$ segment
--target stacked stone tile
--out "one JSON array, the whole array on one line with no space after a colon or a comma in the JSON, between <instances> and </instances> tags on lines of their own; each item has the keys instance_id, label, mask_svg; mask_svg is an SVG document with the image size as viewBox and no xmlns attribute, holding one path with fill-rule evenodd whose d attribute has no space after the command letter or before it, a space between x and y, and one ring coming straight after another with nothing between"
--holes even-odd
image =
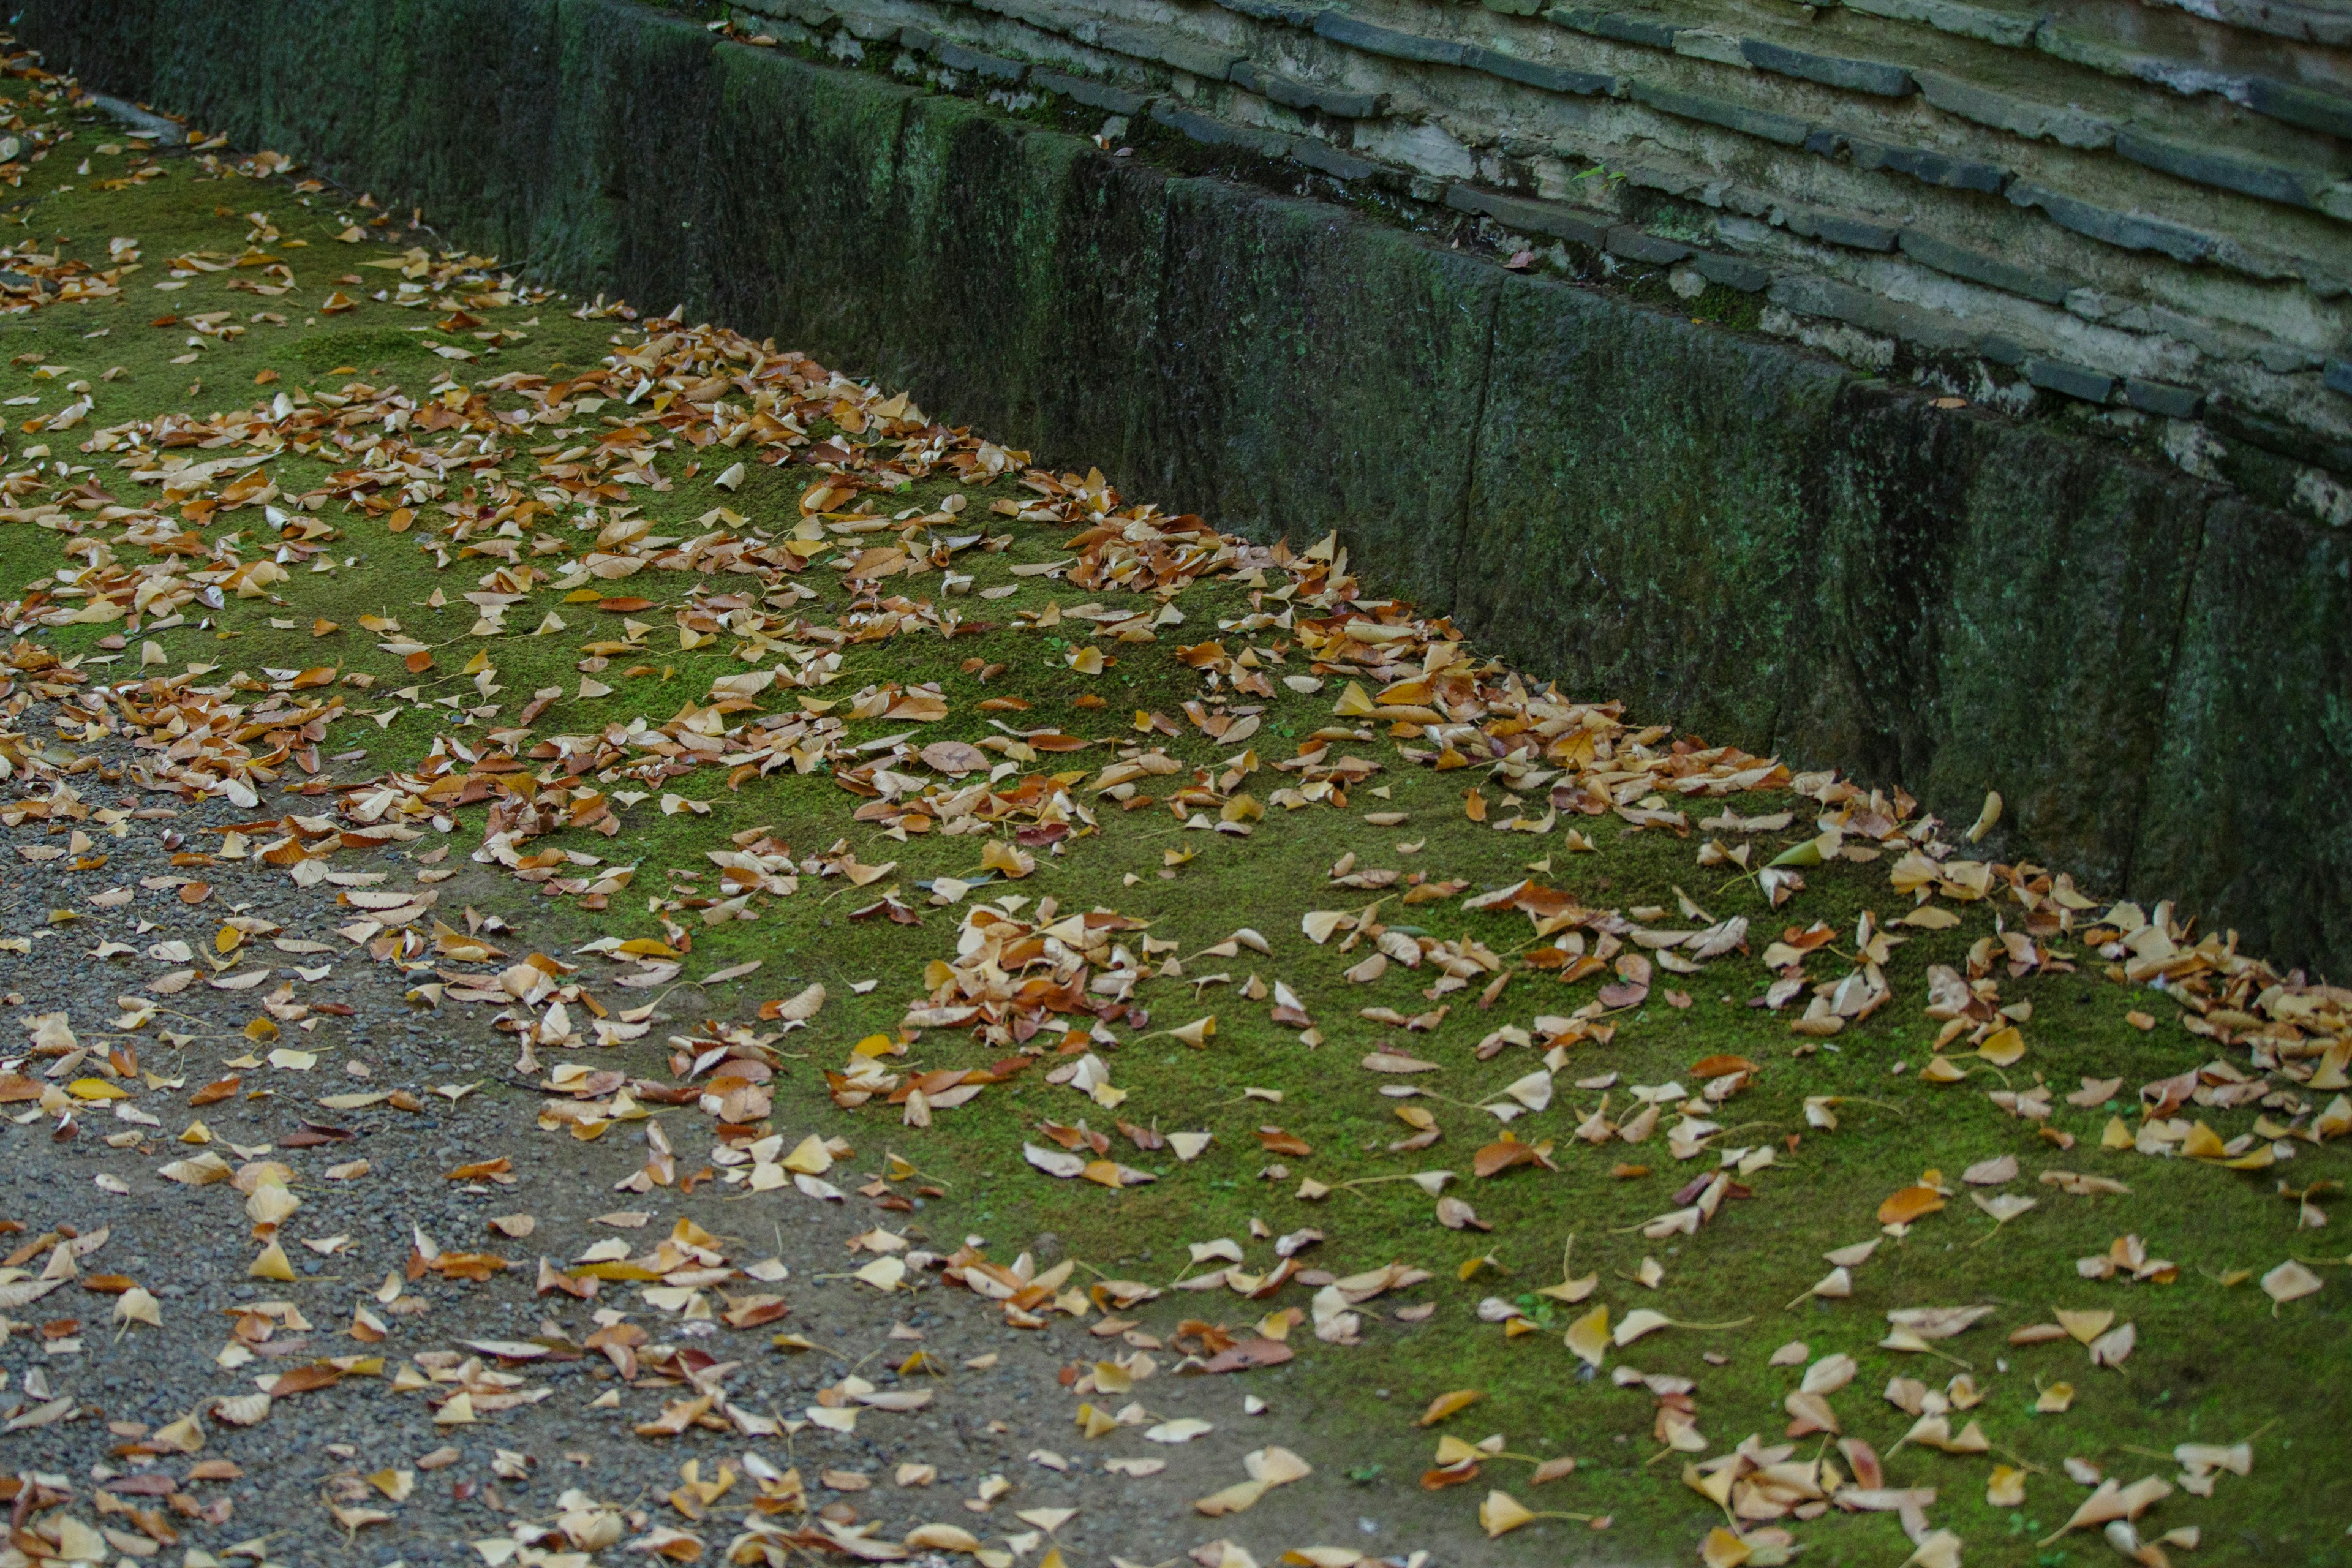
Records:
<instances>
[{"instance_id":1,"label":"stacked stone tile","mask_svg":"<svg viewBox=\"0 0 2352 1568\"><path fill-rule=\"evenodd\" d=\"M852 55L887 49L902 71L1014 102L1047 92L1387 193L1475 216L1501 239L1549 250L1563 264L1665 268L1688 296L1712 284L1762 296L1762 325L1877 369L1925 359L1963 394L2020 411L2051 396L2176 422L2164 439L2175 461L2209 478L2225 441L2245 442L2318 471L2300 484L2303 502L2332 521L2352 521L2352 493L2326 476L2352 472L2352 8L2203 0L2035 7L1947 0L1863 0L1815 9L1730 5L1630 9L1492 0L1478 7L1372 0L1322 6L1292 0L751 0L779 29Z\"/></svg>"}]
</instances>

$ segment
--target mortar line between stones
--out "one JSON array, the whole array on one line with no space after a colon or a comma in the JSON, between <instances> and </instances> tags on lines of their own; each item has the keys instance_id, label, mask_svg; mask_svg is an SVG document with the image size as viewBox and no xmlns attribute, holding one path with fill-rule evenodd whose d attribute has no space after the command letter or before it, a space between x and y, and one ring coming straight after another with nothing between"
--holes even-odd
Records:
<instances>
[{"instance_id":1,"label":"mortar line between stones","mask_svg":"<svg viewBox=\"0 0 2352 1568\"><path fill-rule=\"evenodd\" d=\"M2157 707L2160 733L2170 733L2174 696L2179 680L2180 662L2210 526L2211 511L2223 501L2210 494L2199 511L2197 527L2176 610L2174 631ZM2126 842L2121 886L2135 892L2143 821L2148 803L2152 768L2142 776L2137 795L2132 806L2133 825Z\"/></svg>"},{"instance_id":2,"label":"mortar line between stones","mask_svg":"<svg viewBox=\"0 0 2352 1568\"><path fill-rule=\"evenodd\" d=\"M1476 474L1486 436L1485 419L1493 372L1499 310L1505 291L1511 284L1507 273L1492 292L1485 317L1480 353L1481 360L1473 419L1465 451L1457 514L1456 539L1446 568L1446 613L1450 616L1460 612L1461 560L1469 544L1469 522Z\"/></svg>"}]
</instances>

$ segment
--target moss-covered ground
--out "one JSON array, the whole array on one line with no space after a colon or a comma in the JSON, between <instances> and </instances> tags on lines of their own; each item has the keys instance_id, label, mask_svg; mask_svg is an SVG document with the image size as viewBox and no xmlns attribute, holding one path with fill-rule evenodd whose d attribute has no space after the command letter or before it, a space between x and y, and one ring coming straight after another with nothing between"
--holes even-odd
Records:
<instances>
[{"instance_id":1,"label":"moss-covered ground","mask_svg":"<svg viewBox=\"0 0 2352 1568\"><path fill-rule=\"evenodd\" d=\"M1926 977L2027 921L2013 897L1952 902L1950 929L1904 928L1887 852L1815 866L1780 908L1739 866L1699 863L1711 836L1568 813L1545 835L1499 831L1505 790L1481 768L1438 772L1406 761L1381 721L1334 719L1343 678L1305 695L1276 680L1256 736L1259 799L1288 782L1270 768L1325 725L1370 728L1338 749L1380 765L1339 805L1271 811L1247 837L1186 827L1196 807L1123 809L1086 791L1100 828L1066 839L1018 888L974 887L961 907L929 902L931 879L981 877L982 837L887 836L824 770L728 782L708 767L665 786L710 807L664 814L656 789L621 811L622 833L552 837L636 872L601 911L476 867L452 888L555 955L599 936L691 936L666 1016L739 1020L817 980L831 996L811 1028L786 1036L772 1124L898 1149L946 1190L918 1219L940 1251L977 1232L1003 1257L1036 1237L1103 1274L1167 1284L1187 1269L1187 1243L1236 1237L1260 1270L1275 1237L1313 1226L1328 1238L1303 1259L1343 1277L1400 1260L1433 1271L1430 1284L1363 1304L1362 1344L1323 1345L1301 1324L1286 1393L1318 1467L1347 1473L1382 1517L1467 1520L1490 1489L1611 1525L1543 1520L1486 1546L1493 1562L1688 1560L1726 1516L1683 1473L1751 1435L1777 1446L1803 1364L1843 1352L1861 1364L1833 1408L1885 1460L1886 1488L1935 1488L1927 1516L1978 1563L2073 1564L2114 1554L2095 1528L2048 1542L2087 1496L2070 1459L2124 1480L2179 1474L2175 1446L2252 1441L2251 1470L2142 1513L2139 1539L2200 1527L2195 1563L2352 1563L2352 1495L2340 1434L2352 1421L2343 1246L2287 1195L2341 1178L2344 1143L2279 1137L2290 1159L2258 1171L2101 1144L2111 1123L2140 1127L2139 1086L2248 1052L2186 1026L2197 1015L2096 952L2084 910L2022 975L1990 965L2025 1047L2006 1067L1964 1057L1964 1082L1923 1081L1938 1038ZM110 242L134 238L141 259L110 297L0 317L14 505L91 481L132 506L154 501L109 454L79 449L91 429L396 384L417 398L511 373L576 374L646 337L624 318L577 319L575 298L450 310L383 300L405 248L439 242L374 217L351 193L137 148L106 120L24 98L12 107L70 134L1 192L0 242L108 268ZM127 678L151 639L171 670L333 668L355 711L326 743L328 776L348 782L417 763L436 740L506 725L533 690L565 693L532 721L540 735L672 716L742 666L727 637L681 648L673 623L698 575L647 571L626 582L653 633L593 671L611 695L576 699L587 643L625 638L618 616L542 584L487 637L462 597L493 560L437 564L431 532L329 504L330 565L109 647L110 623L37 629L46 647ZM1022 1160L1041 1122L1116 1120L1034 1069L913 1129L886 1105L838 1110L822 1079L863 1037L893 1035L971 902L1000 891L1145 921L1182 968L1136 991L1151 1021L1106 1055L1134 1124L1215 1135L1192 1163L1114 1135L1113 1156L1159 1179L1123 1190L1050 1178ZM1253 607L1248 587L1211 578L1172 598L1185 619L1087 677L1066 660L1087 624L1019 627L1015 614L1110 596L1012 568L1067 558L1066 527L997 521L1010 547L958 560L977 579L965 613L998 629L848 645L831 698L881 681L937 681L949 712L916 740L990 738L982 699L1011 697L1096 748L1034 764L1094 774L1150 712L1174 719L1168 754L1202 768L1234 756L1182 720L1203 681L1175 652ZM1476 1179L1472 1158L1506 1131L1486 1106L1538 1065L1537 1046L1474 1055L1488 1031L1587 1007L1613 973L1566 983L1522 960L1540 945L1525 912L1465 910L1464 899L1527 877L1651 929L1749 919L1748 944L1600 1017L1614 1033L1566 1046L1549 1107L1508 1124L1556 1163ZM1336 863L1465 883L1460 895L1384 910L1391 931L1479 942L1504 960L1507 984L1482 1005L1483 976L1425 1036L1362 1018L1360 1009L1428 1010L1426 967L1349 982L1363 952L1308 942L1301 919L1383 896L1330 884ZM1822 921L1834 933L1807 979L1836 979L1864 917L1907 938L1883 964L1892 1000L1829 1037L1791 1032L1805 1003L1767 1009L1769 943ZM730 836L761 825L802 855L846 838L861 862L898 864L871 889L812 879L745 921L703 925L694 900ZM753 463L736 491L712 486L731 458L678 445L628 494L660 531L689 535L715 505L788 533L810 469ZM1713 1056L1755 1064L1703 1152L1677 1160L1664 1139L1590 1145L1571 1135L1603 1100L1623 1120L1631 1086L1683 1081ZM1810 1562L1896 1564L1914 1550L1896 1512L1831 1510L1788 1528ZM1989 1452L1947 1453L1903 1439L1916 1419L1880 1393L1899 1377L1941 1391L1964 1372ZM1503 1434L1513 1455L1576 1457L1574 1474L1536 1487L1523 1459L1495 1458L1466 1486L1419 1490L1438 1434ZM2110 1309L2137 1337L2120 1367L2094 1367L2075 1339L2012 1346L2008 1336L2062 1310ZM1774 1153L1695 1234L1643 1235L1734 1146ZM1690 815L1795 813L1789 828L1749 836L1756 867L1815 835L1818 802L1771 790L1684 803ZM2304 1128L2332 1094L2273 1076L2284 1100L2182 1110L2231 1141L2269 1123ZM1687 1323L1610 1350L1597 1373L1562 1343L1568 1324L1601 1304ZM1989 1320L1922 1352L1884 1349L1893 1310L1990 1305ZM8 595L68 564L56 528L0 525ZM886 498L889 510L1031 500L1016 467L989 484L932 478ZM2179 1269L2169 1282L2084 1279L2076 1263L2134 1234ZM2034 1208L1996 1228L1960 1173L2006 1154ZM1689 1379L1698 1441L1675 1450L1654 1388L1612 1378L1623 1367ZM1144 1314L1243 1322L1313 1293L1296 1286L1269 1303L1172 1293ZM506 472L612 426L614 406L506 443ZM1003 1050L937 1029L888 1066L975 1067ZM1240 994L1249 977L1288 984L1315 1017L1318 1046ZM1806 1298L1832 1248L1880 1239L1845 1299ZM1885 1233L1880 1204L1925 1180L1950 1190L1944 1208ZM1438 1170L1490 1230L1446 1228L1415 1173ZM2276 1307L2259 1280L2291 1257L2307 1260L2326 1288ZM850 593L819 563L798 613L822 625L850 610ZM284 452L268 468L288 496L320 486L339 465ZM384 616L435 652L420 675L357 623ZM494 664L502 715L468 721L475 651ZM1313 654L1265 629L1225 637L1282 653L1271 675L1307 672ZM250 508L189 521L206 538L269 532ZM1432 1397L1462 1389L1485 1398L1431 1431L1412 1424ZM2041 1085L2055 1103L2038 1125L1987 1098ZM2052 1169L2112 1179L2128 1191L2084 1197L2038 1179ZM87 382L88 421L62 433L19 428L71 403ZM891 885L919 922L850 917ZM1405 1078L1359 1065L1382 1047L1436 1064ZM1988 1500L1997 1466L2023 1471L2021 1502ZM1205 1049L1155 1032L1214 1014ZM1439 1138L1411 1152L1401 1110L1425 1112ZM1534 1332L1480 1319L1486 1298L1517 1306ZM1535 1294L1560 1281L1600 1277L1577 1305ZM1244 926L1271 949L1202 955ZM1258 1128L1284 1128L1312 1152L1269 1153ZM192 254L232 263L173 279L169 258ZM2085 1079L2121 1080L2102 1101L2068 1103ZM698 989L693 980L757 958L755 973ZM649 1043L610 1053L640 1071L660 1061ZM482 834L474 805L449 843L469 851ZM2036 1413L2041 1389L2075 1390L2063 1413ZM1795 1446L1853 1469L1820 1432ZM1714 1550L1775 1558L1772 1536ZM852 742L908 726L855 720Z\"/></svg>"}]
</instances>

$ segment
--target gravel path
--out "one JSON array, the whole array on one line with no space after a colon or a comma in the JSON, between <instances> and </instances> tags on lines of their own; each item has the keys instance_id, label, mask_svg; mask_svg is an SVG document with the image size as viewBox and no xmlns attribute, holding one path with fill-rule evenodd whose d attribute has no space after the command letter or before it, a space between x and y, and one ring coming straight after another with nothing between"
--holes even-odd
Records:
<instances>
[{"instance_id":1,"label":"gravel path","mask_svg":"<svg viewBox=\"0 0 2352 1568\"><path fill-rule=\"evenodd\" d=\"M0 1189L16 1273L1 1352L12 1458L73 1499L43 1517L94 1526L115 1558L183 1548L191 1568L219 1559L577 1564L566 1552L604 1536L681 1561L737 1547L735 1562L768 1560L740 1521L764 1496L778 1536L874 1557L925 1523L969 1530L1002 1563L1066 1547L1076 1561L1160 1560L1197 1546L1204 1531L1184 1501L1243 1477L1243 1449L1289 1429L1241 1421L1241 1379L1162 1377L1146 1391L1155 1418L1214 1417L1219 1433L1180 1447L1118 1439L1089 1447L1073 1427L1066 1363L1160 1343L1138 1329L1124 1344L1008 1328L994 1304L936 1285L884 1295L848 1273L878 1257L846 1245L881 1222L919 1236L920 1212L887 1213L834 1168L841 1203L716 1184L618 1191L648 1157L642 1123L586 1142L535 1125L542 1096L480 1009L412 1004L408 979L336 931L353 912L257 860L217 858L224 827L267 818L221 799L193 805L103 782L125 759L103 748L64 784L80 798L10 827L0 931L27 946L0 954L10 1025ZM716 1300L666 1313L609 1279L593 1300L540 1287L539 1261L646 1251L682 1226L740 1271ZM445 1254L492 1253L513 1266L478 1280L424 1269L420 1237ZM678 1173L709 1172L708 1120L669 1112ZM844 1432L810 1422L856 1377L881 1398ZM411 883L424 843L335 864ZM784 1316L736 1329L720 1317L744 1290L783 1299ZM673 1436L635 1430L710 1393L720 1401ZM118 1320L132 1285L152 1298L155 1323ZM620 1065L659 1072L659 1050L641 1041ZM215 1161L221 1178L195 1185L164 1173ZM601 1344L635 1340L633 1380ZM241 919L254 932L224 957L220 935ZM464 903L465 872L441 885L443 909ZM691 1490L726 1477L730 1489L706 1508ZM1149 1469L1140 1477L1103 1468L1112 1451ZM211 889L198 904L173 884L194 874ZM273 1255L290 1264L290 1280L257 1277ZM449 1173L503 1159L508 1166L471 1180ZM886 1408L918 1389L932 1394L918 1410ZM79 1275L20 1301L61 1268ZM1298 1511L1267 1534L1297 1539ZM0 821L27 799L12 783ZM813 1513L782 1511L800 1487Z\"/></svg>"}]
</instances>

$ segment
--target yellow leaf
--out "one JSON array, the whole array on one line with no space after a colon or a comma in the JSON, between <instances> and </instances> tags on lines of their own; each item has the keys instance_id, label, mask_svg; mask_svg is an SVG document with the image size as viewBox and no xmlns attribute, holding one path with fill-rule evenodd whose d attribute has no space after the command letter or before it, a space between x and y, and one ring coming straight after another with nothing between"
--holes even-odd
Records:
<instances>
[{"instance_id":1,"label":"yellow leaf","mask_svg":"<svg viewBox=\"0 0 2352 1568\"><path fill-rule=\"evenodd\" d=\"M1206 1497L1195 1500L1192 1506L1206 1517L1216 1518L1245 1510L1257 1501L1267 1489L1266 1482L1249 1480L1234 1484Z\"/></svg>"},{"instance_id":2,"label":"yellow leaf","mask_svg":"<svg viewBox=\"0 0 2352 1568\"><path fill-rule=\"evenodd\" d=\"M2002 1067L2012 1065L2025 1054L2025 1045L2021 1032L2012 1025L1998 1031L1987 1038L1979 1047L1977 1055L1985 1060Z\"/></svg>"},{"instance_id":3,"label":"yellow leaf","mask_svg":"<svg viewBox=\"0 0 2352 1568\"><path fill-rule=\"evenodd\" d=\"M2105 1332L2114 1321L2115 1313L2109 1310L2073 1310L2059 1309L2054 1313L2061 1326L2078 1342L2087 1345Z\"/></svg>"},{"instance_id":4,"label":"yellow leaf","mask_svg":"<svg viewBox=\"0 0 2352 1568\"><path fill-rule=\"evenodd\" d=\"M296 1278L296 1274L280 1245L273 1238L248 1268L247 1277L290 1283Z\"/></svg>"},{"instance_id":5,"label":"yellow leaf","mask_svg":"<svg viewBox=\"0 0 2352 1568\"><path fill-rule=\"evenodd\" d=\"M1597 1307L1570 1325L1566 1333L1566 1346L1588 1364L1596 1368L1601 1364L1610 1344L1610 1313L1605 1304Z\"/></svg>"},{"instance_id":6,"label":"yellow leaf","mask_svg":"<svg viewBox=\"0 0 2352 1568\"><path fill-rule=\"evenodd\" d=\"M1501 1489L1490 1490L1478 1510L1479 1522L1490 1540L1535 1521L1538 1516Z\"/></svg>"},{"instance_id":7,"label":"yellow leaf","mask_svg":"<svg viewBox=\"0 0 2352 1568\"><path fill-rule=\"evenodd\" d=\"M1423 1427L1430 1427L1486 1397L1482 1390L1464 1389L1443 1394L1433 1399L1415 1424Z\"/></svg>"},{"instance_id":8,"label":"yellow leaf","mask_svg":"<svg viewBox=\"0 0 2352 1568\"><path fill-rule=\"evenodd\" d=\"M803 1174L822 1175L832 1167L834 1160L824 1141L813 1132L804 1138L782 1162L785 1169Z\"/></svg>"},{"instance_id":9,"label":"yellow leaf","mask_svg":"<svg viewBox=\"0 0 2352 1568\"><path fill-rule=\"evenodd\" d=\"M980 1548L980 1541L968 1531L951 1524L931 1523L919 1526L905 1538L904 1544L908 1547L976 1553Z\"/></svg>"},{"instance_id":10,"label":"yellow leaf","mask_svg":"<svg viewBox=\"0 0 2352 1568\"><path fill-rule=\"evenodd\" d=\"M1712 1529L1701 1545L1701 1559L1706 1568L1739 1568L1753 1556L1753 1549L1744 1541L1725 1527L1718 1525Z\"/></svg>"}]
</instances>

